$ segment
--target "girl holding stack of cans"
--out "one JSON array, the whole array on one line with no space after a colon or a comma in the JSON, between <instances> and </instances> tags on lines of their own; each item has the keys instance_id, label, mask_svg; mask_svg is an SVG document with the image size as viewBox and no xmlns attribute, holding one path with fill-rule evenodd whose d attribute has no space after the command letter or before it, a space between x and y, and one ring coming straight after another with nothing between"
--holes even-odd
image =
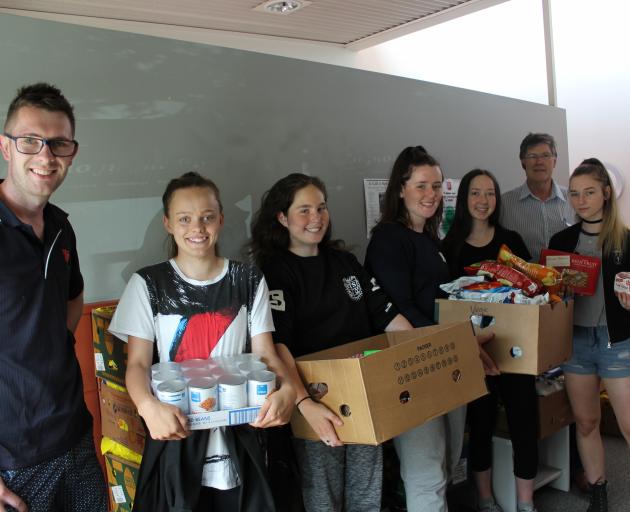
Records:
<instances>
[{"instance_id":1,"label":"girl holding stack of cans","mask_svg":"<svg viewBox=\"0 0 630 512\"><path fill-rule=\"evenodd\" d=\"M127 389L149 431L141 464L134 511L181 510L271 511L275 509L267 481L263 454L255 429L247 425L190 432L184 407L161 402L151 393L150 378L152 364L181 363L187 371L191 370L190 361L232 356L246 352L256 353L277 376L280 387L266 399L253 426L266 427L287 423L295 399L295 393L287 380L285 367L276 354L271 335L273 328L266 283L261 273L252 266L229 260L218 255L216 249L224 218L218 189L213 182L195 173L187 173L169 183L163 196L164 226L172 240L171 258L167 261L141 269L132 276L123 294L110 326L112 333L128 342Z\"/></svg>"}]
</instances>

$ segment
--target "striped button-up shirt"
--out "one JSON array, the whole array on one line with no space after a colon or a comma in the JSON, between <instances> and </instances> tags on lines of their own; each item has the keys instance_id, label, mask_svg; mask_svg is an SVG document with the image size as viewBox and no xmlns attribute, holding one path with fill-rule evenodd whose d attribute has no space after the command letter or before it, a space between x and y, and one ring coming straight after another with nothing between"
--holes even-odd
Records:
<instances>
[{"instance_id":1,"label":"striped button-up shirt","mask_svg":"<svg viewBox=\"0 0 630 512\"><path fill-rule=\"evenodd\" d=\"M575 223L575 213L567 198L567 189L552 181L552 194L547 200L542 201L532 193L526 183L501 195L501 225L506 228L518 232L523 239L532 257L532 261L538 261L542 248L548 247L549 240L556 233Z\"/></svg>"}]
</instances>

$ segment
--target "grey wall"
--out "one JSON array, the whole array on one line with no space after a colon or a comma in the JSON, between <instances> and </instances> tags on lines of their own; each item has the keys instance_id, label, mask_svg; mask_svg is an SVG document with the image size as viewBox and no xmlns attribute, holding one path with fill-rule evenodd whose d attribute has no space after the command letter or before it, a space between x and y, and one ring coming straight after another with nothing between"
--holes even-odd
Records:
<instances>
[{"instance_id":1,"label":"grey wall","mask_svg":"<svg viewBox=\"0 0 630 512\"><path fill-rule=\"evenodd\" d=\"M165 259L159 199L168 179L192 169L214 178L221 190L227 218L220 244L223 255L235 257L247 237L250 213L258 207L261 195L276 180L294 170L321 176L327 184L335 235L354 245L360 259L366 246L363 189L363 178L386 177L398 152L407 145L423 144L441 162L445 177L458 177L478 165L495 172L504 191L522 183L524 176L517 157L519 142L528 131L548 131L556 136L560 152L556 174L560 182L567 174L566 114L561 109L414 80L255 53L4 15L0 15L2 46L2 77L0 81L0 112L4 112L19 85L42 80L57 84L75 105L80 152L63 187L54 195L54 201L69 212L77 233L88 301L117 298L130 274L140 266Z\"/></svg>"}]
</instances>

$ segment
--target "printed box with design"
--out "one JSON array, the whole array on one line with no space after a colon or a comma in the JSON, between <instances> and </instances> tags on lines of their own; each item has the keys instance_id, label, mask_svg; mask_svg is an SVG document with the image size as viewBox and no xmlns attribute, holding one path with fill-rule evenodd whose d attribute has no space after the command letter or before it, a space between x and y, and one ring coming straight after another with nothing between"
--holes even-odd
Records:
<instances>
[{"instance_id":1,"label":"printed box with design","mask_svg":"<svg viewBox=\"0 0 630 512\"><path fill-rule=\"evenodd\" d=\"M484 329L478 328L477 332L493 333L495 338L483 346L502 372L534 375L538 375L557 366L568 359L572 354L573 301L542 305L528 305L493 303L439 299L437 302L439 323L446 323L469 320L476 324L483 317L492 323Z\"/></svg>"},{"instance_id":2,"label":"printed box with design","mask_svg":"<svg viewBox=\"0 0 630 512\"><path fill-rule=\"evenodd\" d=\"M540 260L543 265L555 268L563 273L563 278L564 284L570 287L575 294L582 295L591 296L595 294L600 273L601 263L601 259L596 257L591 257L583 255L544 248L541 252ZM572 274L566 275L564 271L572 271Z\"/></svg>"},{"instance_id":3,"label":"printed box with design","mask_svg":"<svg viewBox=\"0 0 630 512\"><path fill-rule=\"evenodd\" d=\"M125 377L127 361L127 344L109 333L108 328L116 307L116 305L96 308L92 311L92 329L95 360L96 376L110 381L125 387Z\"/></svg>"},{"instance_id":4,"label":"printed box with design","mask_svg":"<svg viewBox=\"0 0 630 512\"><path fill-rule=\"evenodd\" d=\"M107 385L105 381L99 379L99 391L102 431L103 436L108 437L134 451L142 455L144 446L146 433L144 426L135 406L128 393L114 389Z\"/></svg>"},{"instance_id":5,"label":"printed box with design","mask_svg":"<svg viewBox=\"0 0 630 512\"><path fill-rule=\"evenodd\" d=\"M468 321L449 325L440 325L382 334L297 358L298 370L309 392L341 418L345 425L336 428L338 437L345 443L379 444L486 394L485 376L479 356L478 346ZM291 426L295 437L315 440L319 438L298 411L294 411ZM366 357L352 357L366 350L381 350Z\"/></svg>"},{"instance_id":6,"label":"printed box with design","mask_svg":"<svg viewBox=\"0 0 630 512\"><path fill-rule=\"evenodd\" d=\"M105 456L107 479L111 509L112 512L129 512L132 510L136 492L136 487L139 469L139 465L135 463L117 456L107 453Z\"/></svg>"}]
</instances>

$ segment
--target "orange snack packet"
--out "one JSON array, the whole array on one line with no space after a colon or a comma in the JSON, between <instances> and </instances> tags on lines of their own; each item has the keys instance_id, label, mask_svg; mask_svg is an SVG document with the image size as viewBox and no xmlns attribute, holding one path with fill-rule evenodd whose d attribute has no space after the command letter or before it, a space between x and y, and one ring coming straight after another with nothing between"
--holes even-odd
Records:
<instances>
[{"instance_id":1,"label":"orange snack packet","mask_svg":"<svg viewBox=\"0 0 630 512\"><path fill-rule=\"evenodd\" d=\"M527 262L521 258L513 254L507 246L503 244L500 249L497 259L500 263L514 268L520 271L531 279L541 283L550 289L558 286L562 283L561 277L561 273L553 267L549 267L534 263Z\"/></svg>"}]
</instances>

